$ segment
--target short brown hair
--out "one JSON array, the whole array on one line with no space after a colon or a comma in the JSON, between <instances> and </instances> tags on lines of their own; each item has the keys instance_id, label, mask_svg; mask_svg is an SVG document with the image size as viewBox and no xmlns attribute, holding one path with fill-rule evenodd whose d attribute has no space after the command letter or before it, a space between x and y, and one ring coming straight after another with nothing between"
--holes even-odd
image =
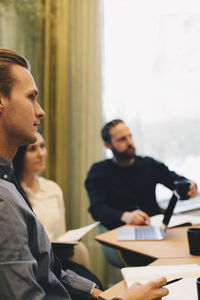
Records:
<instances>
[{"instance_id":1,"label":"short brown hair","mask_svg":"<svg viewBox=\"0 0 200 300\"><path fill-rule=\"evenodd\" d=\"M120 123L124 123L124 121L120 119L115 119L105 124L101 131L101 135L104 142L109 142L109 143L111 142L111 138L109 132L110 129Z\"/></svg>"},{"instance_id":2,"label":"short brown hair","mask_svg":"<svg viewBox=\"0 0 200 300\"><path fill-rule=\"evenodd\" d=\"M20 65L30 71L30 66L27 60L16 52L15 51L0 47L0 91L4 96L9 97L14 81L14 78L12 77L11 70L11 66L15 64Z\"/></svg>"}]
</instances>

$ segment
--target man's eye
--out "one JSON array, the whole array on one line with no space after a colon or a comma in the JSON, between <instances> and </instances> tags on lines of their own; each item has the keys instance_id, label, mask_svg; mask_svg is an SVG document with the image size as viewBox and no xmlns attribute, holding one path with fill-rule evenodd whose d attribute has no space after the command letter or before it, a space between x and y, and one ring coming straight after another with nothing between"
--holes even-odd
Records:
<instances>
[{"instance_id":1,"label":"man's eye","mask_svg":"<svg viewBox=\"0 0 200 300\"><path fill-rule=\"evenodd\" d=\"M35 96L34 94L31 94L27 97L31 100L34 100Z\"/></svg>"}]
</instances>

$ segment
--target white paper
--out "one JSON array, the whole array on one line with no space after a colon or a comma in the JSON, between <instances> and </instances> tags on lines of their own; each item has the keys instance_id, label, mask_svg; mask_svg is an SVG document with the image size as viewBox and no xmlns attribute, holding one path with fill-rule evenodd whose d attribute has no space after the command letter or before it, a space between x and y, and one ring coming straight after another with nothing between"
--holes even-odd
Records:
<instances>
[{"instance_id":1,"label":"white paper","mask_svg":"<svg viewBox=\"0 0 200 300\"><path fill-rule=\"evenodd\" d=\"M189 215L174 215L172 216L168 225L168 228L170 228L174 227L179 226L182 224L187 223L191 223L191 225L200 224L200 217L191 214ZM156 215L150 218L150 222L152 226L160 226L162 223L164 215L162 214L158 214L160 215Z\"/></svg>"},{"instance_id":2,"label":"white paper","mask_svg":"<svg viewBox=\"0 0 200 300\"><path fill-rule=\"evenodd\" d=\"M77 241L79 240L86 234L98 225L101 222L95 222L95 223L76 229L67 231L67 232L58 238L55 242L66 243Z\"/></svg>"},{"instance_id":3,"label":"white paper","mask_svg":"<svg viewBox=\"0 0 200 300\"><path fill-rule=\"evenodd\" d=\"M197 291L196 281L196 277L194 278L184 278L181 280L177 282L167 285L166 287L169 291L169 292L168 296L162 298L162 299L171 300L198 300Z\"/></svg>"},{"instance_id":4,"label":"white paper","mask_svg":"<svg viewBox=\"0 0 200 300\"><path fill-rule=\"evenodd\" d=\"M122 268L121 271L123 277L126 283L127 287L129 287L135 282L147 282L147 281L156 279L160 277L164 276L169 280L182 277L185 278L196 278L200 276L200 266L197 264L187 264L183 265L168 265L156 266L138 267L134 267Z\"/></svg>"}]
</instances>

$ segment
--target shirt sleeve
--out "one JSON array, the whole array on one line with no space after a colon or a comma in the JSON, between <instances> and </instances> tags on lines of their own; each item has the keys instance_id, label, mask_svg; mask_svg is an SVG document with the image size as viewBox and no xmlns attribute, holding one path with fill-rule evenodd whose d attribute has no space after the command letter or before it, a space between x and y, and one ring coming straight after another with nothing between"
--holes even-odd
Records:
<instances>
[{"instance_id":1,"label":"shirt sleeve","mask_svg":"<svg viewBox=\"0 0 200 300\"><path fill-rule=\"evenodd\" d=\"M61 277L61 281L64 286L65 286L69 293L70 295L70 292L74 294L75 295L79 296L81 295L89 299L91 298L91 292L94 286L96 286L96 284L94 282L87 279L81 276L70 270L66 270L68 271L62 271Z\"/></svg>"},{"instance_id":2,"label":"shirt sleeve","mask_svg":"<svg viewBox=\"0 0 200 300\"><path fill-rule=\"evenodd\" d=\"M151 160L152 168L154 169L156 176L156 182L162 184L171 190L175 189L174 188L174 182L177 180L184 180L188 178L178 174L175 172L170 170L164 163L157 161L153 159L149 159Z\"/></svg>"},{"instance_id":3,"label":"shirt sleeve","mask_svg":"<svg viewBox=\"0 0 200 300\"><path fill-rule=\"evenodd\" d=\"M0 237L0 272L1 276L0 285L0 299L10 299L14 300L17 299L22 300L29 299L40 300L45 298L45 292L37 282L36 280L37 274L37 263L30 251L28 245L28 236L26 226L20 213L10 205L6 204L4 200L0 199L1 226Z\"/></svg>"},{"instance_id":4,"label":"shirt sleeve","mask_svg":"<svg viewBox=\"0 0 200 300\"><path fill-rule=\"evenodd\" d=\"M38 281L39 273L39 267L37 261L31 253L29 245L29 235L27 225L20 211L5 201L0 199L0 209L1 217L0 222L1 226L0 237L0 273L1 277L0 284L0 299L19 300L25 300L30 299L39 300L43 300L47 298L46 288L50 292L52 288L55 290L55 294L58 293L60 299L65 299L59 295L60 291L56 288L59 286L60 290L67 289L64 293L66 295L71 292L75 295L83 295L87 300L91 297L90 293L95 284L95 283L82 277L71 271L61 271L61 277L57 278L49 266L48 261L44 267L43 280L40 272L40 280L44 283L42 284Z\"/></svg>"},{"instance_id":5,"label":"shirt sleeve","mask_svg":"<svg viewBox=\"0 0 200 300\"><path fill-rule=\"evenodd\" d=\"M100 221L103 225L109 229L111 229L115 227L118 227L125 224L125 223L120 220L121 217L123 213L121 210L113 208L107 204L110 201L107 201L107 196L108 197L105 190L105 177L101 170L95 165L93 165L88 174L88 176L85 182L85 186L87 190L90 202L89 212L90 212L95 220Z\"/></svg>"}]
</instances>

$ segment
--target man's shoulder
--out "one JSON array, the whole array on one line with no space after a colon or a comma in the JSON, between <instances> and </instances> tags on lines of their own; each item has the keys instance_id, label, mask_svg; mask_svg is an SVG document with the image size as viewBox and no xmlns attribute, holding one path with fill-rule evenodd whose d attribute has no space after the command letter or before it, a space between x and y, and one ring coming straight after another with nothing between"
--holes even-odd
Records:
<instances>
[{"instance_id":1,"label":"man's shoulder","mask_svg":"<svg viewBox=\"0 0 200 300\"><path fill-rule=\"evenodd\" d=\"M151 164L155 164L160 163L159 161L149 156L136 156L136 162L138 163Z\"/></svg>"},{"instance_id":2,"label":"man's shoulder","mask_svg":"<svg viewBox=\"0 0 200 300\"><path fill-rule=\"evenodd\" d=\"M13 194L16 190L15 186L13 185L15 184L13 184L8 181L0 179L0 199L2 199L3 201L3 199L8 197L9 196L13 195Z\"/></svg>"},{"instance_id":3,"label":"man's shoulder","mask_svg":"<svg viewBox=\"0 0 200 300\"><path fill-rule=\"evenodd\" d=\"M112 159L107 159L97 162L95 162L91 167L89 171L89 175L91 175L102 174L106 172L111 168L112 168L113 162L112 164Z\"/></svg>"},{"instance_id":4,"label":"man's shoulder","mask_svg":"<svg viewBox=\"0 0 200 300\"><path fill-rule=\"evenodd\" d=\"M3 180L0 179L0 197L1 209L1 213L5 210L13 208L15 211L16 207L18 209L20 205L19 206L21 196L20 195L15 186L15 185L7 181Z\"/></svg>"},{"instance_id":5,"label":"man's shoulder","mask_svg":"<svg viewBox=\"0 0 200 300\"><path fill-rule=\"evenodd\" d=\"M112 159L107 159L103 160L96 162L92 165L92 167L97 168L101 168L110 166L112 163Z\"/></svg>"},{"instance_id":6,"label":"man's shoulder","mask_svg":"<svg viewBox=\"0 0 200 300\"><path fill-rule=\"evenodd\" d=\"M137 164L138 168L145 170L146 172L150 172L152 173L157 172L163 170L167 170L168 167L163 162L153 158L149 156L141 157L141 156L135 161L137 161L136 166Z\"/></svg>"},{"instance_id":7,"label":"man's shoulder","mask_svg":"<svg viewBox=\"0 0 200 300\"><path fill-rule=\"evenodd\" d=\"M14 184L8 181L7 181L0 179L0 200L2 207L11 207L15 210L17 209L18 211L27 210L27 209L31 211L29 207L23 197L20 193L16 188Z\"/></svg>"}]
</instances>

